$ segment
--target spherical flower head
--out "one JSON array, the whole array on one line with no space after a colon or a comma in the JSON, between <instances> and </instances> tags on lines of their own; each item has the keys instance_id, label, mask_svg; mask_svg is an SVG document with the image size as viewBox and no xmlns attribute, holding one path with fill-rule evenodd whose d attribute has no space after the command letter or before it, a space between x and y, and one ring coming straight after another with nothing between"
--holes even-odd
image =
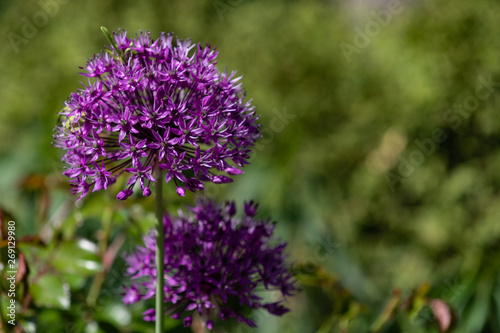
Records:
<instances>
[{"instance_id":1,"label":"spherical flower head","mask_svg":"<svg viewBox=\"0 0 500 333\"><path fill-rule=\"evenodd\" d=\"M125 189L118 194L117 198L123 200L129 197L135 184L139 183L144 196L150 195L149 183L158 181L153 173L160 168L165 170L165 182L174 182L179 195L183 196L187 189L193 192L204 188L204 182L224 183L233 181L229 176L241 173L240 167L246 165L254 142L260 137L256 114L250 100L246 101L239 77L235 77L235 73L220 72L216 66L217 52L208 45L193 44L188 40L177 39L174 43L172 34L163 34L156 40L151 40L149 32L139 33L134 39L128 39L126 31L114 34L114 47L92 57L81 74L89 79L77 92L71 94L60 114L60 124L55 128L54 143L66 151L63 160L67 165L64 175L68 176L73 187L73 193L81 193L79 200L89 192L107 188L121 173L129 174L130 178Z\"/></svg>"},{"instance_id":2,"label":"spherical flower head","mask_svg":"<svg viewBox=\"0 0 500 333\"><path fill-rule=\"evenodd\" d=\"M284 253L286 243L271 244L275 225L268 220L258 220L254 218L256 205L252 202L245 204L245 213L237 219L234 201L219 205L209 200L202 200L186 214L181 211L178 218L164 217L165 237L165 287L164 292L165 300L168 304L166 314L177 319L183 319L184 326L190 326L194 315L199 315L207 327L211 328L214 320L218 317L224 320L235 317L239 321L255 328L255 322L243 316L241 312L245 307L253 309L263 308L272 314L280 316L289 310L282 304L286 297L293 294L297 289L297 283L291 274ZM139 247L133 252L125 256L127 264L127 273L133 281L132 286L126 286L123 301L127 304L154 297L156 292L155 238L153 233L144 238L145 245ZM273 291L279 296L278 300L267 302L261 297L264 290ZM144 320L155 320L155 309L149 309L144 314Z\"/></svg>"}]
</instances>

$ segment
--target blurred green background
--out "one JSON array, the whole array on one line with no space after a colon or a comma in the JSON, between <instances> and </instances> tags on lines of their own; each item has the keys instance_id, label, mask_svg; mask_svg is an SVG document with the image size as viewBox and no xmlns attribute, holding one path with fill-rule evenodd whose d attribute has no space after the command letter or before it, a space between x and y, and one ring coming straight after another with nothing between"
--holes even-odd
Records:
<instances>
[{"instance_id":1,"label":"blurred green background","mask_svg":"<svg viewBox=\"0 0 500 333\"><path fill-rule=\"evenodd\" d=\"M132 34L149 29L155 39L161 30L173 32L178 36L218 47L218 66L242 74L244 87L261 115L264 136L257 145L251 163L233 184L208 187L208 195L221 199L256 200L261 203L260 217L278 220L277 235L289 242L288 251L304 290L288 302L293 311L279 319L256 312L252 316L261 326L255 330L229 322L220 332L440 332L436 319L447 317L428 306L440 298L454 312L455 326L440 330L465 333L500 332L500 75L500 2L491 0L395 1L276 1L242 0L191 1L79 1L73 0L1 1L0 6L0 206L4 221L16 220L19 249L24 254L29 271L18 286L18 322L26 332L152 332L154 327L140 318L146 304L127 308L120 302L121 285L126 282L121 254L140 243L141 233L153 225L152 199L135 198L124 203L114 200L119 184L108 193L94 193L75 205L62 172L61 152L51 146L52 132L64 100L80 86L79 66L109 43L98 28L105 25L109 30L126 29ZM193 202L193 195L181 200L168 185L167 196L171 211ZM7 281L2 275L0 305L5 309ZM176 321L168 321L172 332L190 332Z\"/></svg>"}]
</instances>

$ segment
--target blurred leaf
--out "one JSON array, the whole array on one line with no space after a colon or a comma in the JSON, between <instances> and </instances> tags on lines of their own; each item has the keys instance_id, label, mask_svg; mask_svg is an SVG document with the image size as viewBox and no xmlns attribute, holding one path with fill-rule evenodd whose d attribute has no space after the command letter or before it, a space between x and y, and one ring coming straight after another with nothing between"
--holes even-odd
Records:
<instances>
[{"instance_id":1,"label":"blurred leaf","mask_svg":"<svg viewBox=\"0 0 500 333\"><path fill-rule=\"evenodd\" d=\"M391 297L388 301L385 307L377 319L371 327L370 332L380 332L386 324L390 322L397 313L397 309L401 302L401 289L395 289Z\"/></svg>"},{"instance_id":2,"label":"blurred leaf","mask_svg":"<svg viewBox=\"0 0 500 333\"><path fill-rule=\"evenodd\" d=\"M69 309L70 305L70 296L69 285L60 278L54 275L45 274L37 281L31 284L30 290L34 301L37 306L42 307L65 309Z\"/></svg>"},{"instance_id":3,"label":"blurred leaf","mask_svg":"<svg viewBox=\"0 0 500 333\"><path fill-rule=\"evenodd\" d=\"M63 243L58 249L51 262L53 266L63 273L74 274L80 274L84 276L89 276L95 274L101 270L102 265L99 257L97 253L98 249L96 244L84 239L80 239L76 241L68 241Z\"/></svg>"},{"instance_id":4,"label":"blurred leaf","mask_svg":"<svg viewBox=\"0 0 500 333\"><path fill-rule=\"evenodd\" d=\"M96 315L96 319L99 321L104 321L109 323L117 327L124 327L129 325L131 321L132 316L129 308L128 308L122 303L109 303L104 306L99 308L99 310Z\"/></svg>"},{"instance_id":5,"label":"blurred leaf","mask_svg":"<svg viewBox=\"0 0 500 333\"><path fill-rule=\"evenodd\" d=\"M499 330L500 328L500 283L499 285L500 280L498 279L497 278L496 287L492 296L493 296L493 299L495 307L495 311L494 311L496 319L497 319L496 326Z\"/></svg>"},{"instance_id":6,"label":"blurred leaf","mask_svg":"<svg viewBox=\"0 0 500 333\"><path fill-rule=\"evenodd\" d=\"M416 318L419 313L426 304L426 296L430 288L429 284L427 283L423 283L410 298L411 306L409 315L411 320L412 319Z\"/></svg>"},{"instance_id":7,"label":"blurred leaf","mask_svg":"<svg viewBox=\"0 0 500 333\"><path fill-rule=\"evenodd\" d=\"M87 281L87 277L81 275L71 274L63 274L64 278L68 283L70 285L70 289L73 290L77 290L81 289L85 287Z\"/></svg>"},{"instance_id":8,"label":"blurred leaf","mask_svg":"<svg viewBox=\"0 0 500 333\"><path fill-rule=\"evenodd\" d=\"M41 174L35 174L33 175L28 175L23 179L20 181L19 186L25 190L32 191L38 190L45 189L46 185L45 184L45 175Z\"/></svg>"},{"instance_id":9,"label":"blurred leaf","mask_svg":"<svg viewBox=\"0 0 500 333\"><path fill-rule=\"evenodd\" d=\"M36 246L43 246L45 245L41 238L37 235L26 235L19 238L19 243L23 243L27 245Z\"/></svg>"},{"instance_id":10,"label":"blurred leaf","mask_svg":"<svg viewBox=\"0 0 500 333\"><path fill-rule=\"evenodd\" d=\"M468 333L475 333L482 332L485 326L487 318L488 318L491 304L490 299L494 281L491 277L489 271L480 277L476 286L476 293L473 301L467 313L463 319L464 321L464 331Z\"/></svg>"},{"instance_id":11,"label":"blurred leaf","mask_svg":"<svg viewBox=\"0 0 500 333\"><path fill-rule=\"evenodd\" d=\"M335 313L334 313L322 323L320 328L315 332L318 333L327 333L331 332L332 328L338 320L338 315Z\"/></svg>"}]
</instances>

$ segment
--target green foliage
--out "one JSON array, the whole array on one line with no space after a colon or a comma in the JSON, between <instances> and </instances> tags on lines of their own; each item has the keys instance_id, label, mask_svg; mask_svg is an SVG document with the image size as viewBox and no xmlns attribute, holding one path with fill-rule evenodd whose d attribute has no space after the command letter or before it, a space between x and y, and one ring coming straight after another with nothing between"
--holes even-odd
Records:
<instances>
[{"instance_id":1,"label":"green foliage","mask_svg":"<svg viewBox=\"0 0 500 333\"><path fill-rule=\"evenodd\" d=\"M490 0L401 1L399 12L361 47L356 41L356 27L365 32L368 23L376 21L379 8L345 2L307 1L70 1L42 0L42 3L58 3L57 12L31 34L23 34L23 26L43 9L38 1L0 2L0 35L5 37L0 53L0 171L0 206L3 222L15 219L19 253L24 253L28 269L18 287L18 323L37 332L153 332L153 325L142 321L141 314L151 304L125 308L120 301L121 287L127 280L121 254L137 245L154 220L152 199L115 202L118 183L107 193L93 193L83 202L74 204L62 173L61 152L51 146L51 134L64 99L79 87L78 66L108 43L99 26L115 29L167 31L218 47L219 65L244 75L244 85L262 117L264 138L257 144L251 165L231 185L209 186L207 193L220 199L254 199L261 203L260 217L272 216L278 223L279 236L289 242L290 257L297 262L294 268L305 290L289 301L292 312L280 318L253 313L260 326L255 332L440 332L430 306L432 300L442 299L458 318L452 332L500 332L500 265L497 258L500 248L500 134L499 99L500 3ZM171 212L192 200L192 195L181 200L168 185L165 194ZM166 322L170 332L189 332L177 321ZM228 323L227 332L252 331L234 323ZM346 56L341 43L356 47L358 51ZM7 285L3 272L0 283L3 301ZM11 34L25 39L13 47ZM1 242L2 263L6 260L6 246ZM5 303L0 311L5 325Z\"/></svg>"},{"instance_id":2,"label":"green foliage","mask_svg":"<svg viewBox=\"0 0 500 333\"><path fill-rule=\"evenodd\" d=\"M41 278L31 284L30 291L34 302L37 306L42 307L61 309L65 310L70 308L70 302L69 285L55 275L43 275Z\"/></svg>"}]
</instances>

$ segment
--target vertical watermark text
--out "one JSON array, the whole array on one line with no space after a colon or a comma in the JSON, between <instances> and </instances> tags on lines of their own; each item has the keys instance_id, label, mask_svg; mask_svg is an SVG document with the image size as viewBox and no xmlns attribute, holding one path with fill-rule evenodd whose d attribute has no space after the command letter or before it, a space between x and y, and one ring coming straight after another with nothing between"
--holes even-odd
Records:
<instances>
[{"instance_id":1,"label":"vertical watermark text","mask_svg":"<svg viewBox=\"0 0 500 333\"><path fill-rule=\"evenodd\" d=\"M9 299L7 307L7 316L9 320L7 321L9 325L15 325L16 315L16 278L17 274L16 251L16 239L15 232L16 228L15 221L9 221L7 224L7 258L8 256L6 273L7 277L8 285L7 295Z\"/></svg>"}]
</instances>

